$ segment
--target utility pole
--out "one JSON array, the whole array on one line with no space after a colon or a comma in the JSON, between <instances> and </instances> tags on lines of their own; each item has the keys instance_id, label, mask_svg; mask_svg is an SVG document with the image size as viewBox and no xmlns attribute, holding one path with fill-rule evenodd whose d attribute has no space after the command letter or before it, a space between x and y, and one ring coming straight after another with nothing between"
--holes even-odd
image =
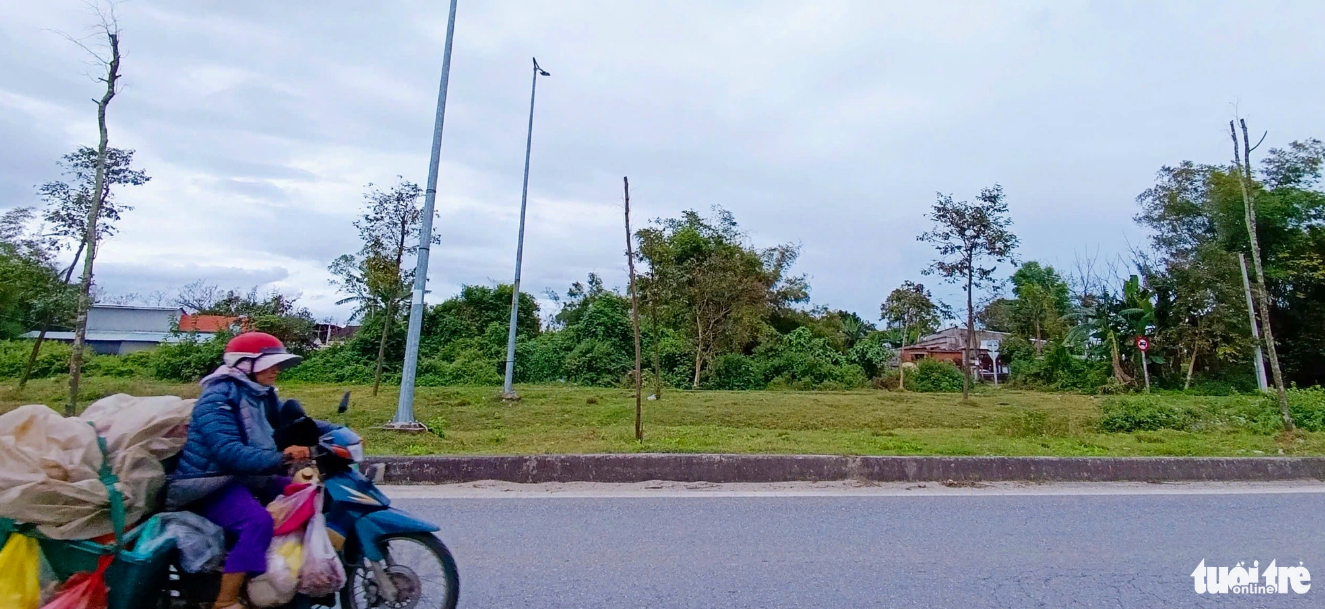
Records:
<instances>
[{"instance_id":1,"label":"utility pole","mask_svg":"<svg viewBox=\"0 0 1325 609\"><path fill-rule=\"evenodd\" d=\"M1254 361L1258 387L1261 392L1268 392L1268 384L1265 369L1259 329L1257 322L1250 284L1244 254L1238 253L1250 321L1251 333L1256 342L1254 349Z\"/></svg>"},{"instance_id":2,"label":"utility pole","mask_svg":"<svg viewBox=\"0 0 1325 609\"><path fill-rule=\"evenodd\" d=\"M630 225L629 190L628 177L623 177L625 220L629 281L632 321L634 333L635 361L634 375L635 387L635 432L636 440L642 442L642 384L641 345L638 302L636 289L635 272L633 256L633 238Z\"/></svg>"},{"instance_id":3,"label":"utility pole","mask_svg":"<svg viewBox=\"0 0 1325 609\"><path fill-rule=\"evenodd\" d=\"M451 0L450 4L436 114L420 235L420 243L416 257L416 266L407 335L407 339L397 411L392 421L386 424L384 428L405 431L424 431L426 427L415 420L413 405L418 358L430 251L442 138L452 52L457 0Z\"/></svg>"},{"instance_id":4,"label":"utility pole","mask_svg":"<svg viewBox=\"0 0 1325 609\"><path fill-rule=\"evenodd\" d=\"M506 400L515 400L520 398L513 390L513 379L520 286L521 268L526 209L535 96L538 75L549 76L551 74L542 69L533 57L533 78L531 86L531 98L527 137L519 226L511 311L510 316L504 384L502 398Z\"/></svg>"}]
</instances>

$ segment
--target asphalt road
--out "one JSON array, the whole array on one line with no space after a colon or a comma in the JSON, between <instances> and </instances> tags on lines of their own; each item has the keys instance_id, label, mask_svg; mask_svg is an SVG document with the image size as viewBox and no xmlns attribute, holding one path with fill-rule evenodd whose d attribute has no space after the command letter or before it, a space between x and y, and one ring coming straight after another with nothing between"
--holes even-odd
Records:
<instances>
[{"instance_id":1,"label":"asphalt road","mask_svg":"<svg viewBox=\"0 0 1325 609\"><path fill-rule=\"evenodd\" d=\"M502 608L934 607L951 608L1004 607L1325 607L1325 492L1261 494L971 495L923 496L650 496L475 498L401 498L395 505L437 521L461 568L461 608ZM1304 566L1322 581L1303 595L1197 595L1190 574L1203 559L1207 566L1234 566L1240 561Z\"/></svg>"}]
</instances>

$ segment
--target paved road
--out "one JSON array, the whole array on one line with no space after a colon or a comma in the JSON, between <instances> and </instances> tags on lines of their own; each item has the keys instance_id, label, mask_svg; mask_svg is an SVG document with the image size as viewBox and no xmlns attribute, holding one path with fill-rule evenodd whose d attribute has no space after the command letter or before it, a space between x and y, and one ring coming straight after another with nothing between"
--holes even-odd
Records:
<instances>
[{"instance_id":1,"label":"paved road","mask_svg":"<svg viewBox=\"0 0 1325 609\"><path fill-rule=\"evenodd\" d=\"M1325 492L1262 494L981 495L913 496L677 496L469 498L401 498L396 505L425 515L443 526L442 535L460 562L463 608L612 608L919 607L952 608L1003 607L1325 607ZM1190 574L1202 559L1209 566L1233 566L1239 561L1259 560L1263 569L1272 558L1281 566L1302 561L1318 581L1308 593L1268 596L1196 595Z\"/></svg>"}]
</instances>

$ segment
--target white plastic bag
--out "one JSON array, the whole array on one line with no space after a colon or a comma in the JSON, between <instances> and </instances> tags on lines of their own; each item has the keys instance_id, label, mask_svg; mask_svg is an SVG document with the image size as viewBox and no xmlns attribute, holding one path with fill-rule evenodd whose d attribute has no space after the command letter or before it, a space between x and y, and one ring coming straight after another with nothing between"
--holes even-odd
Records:
<instances>
[{"instance_id":1,"label":"white plastic bag","mask_svg":"<svg viewBox=\"0 0 1325 609\"><path fill-rule=\"evenodd\" d=\"M346 574L340 558L337 554L328 534L322 509L322 497L319 493L316 503L317 510L308 523L304 537L304 563L299 578L299 592L314 597L329 595L341 589L346 581Z\"/></svg>"},{"instance_id":2,"label":"white plastic bag","mask_svg":"<svg viewBox=\"0 0 1325 609\"><path fill-rule=\"evenodd\" d=\"M303 563L303 530L274 537L267 551L267 571L249 581L247 585L247 591L250 601L259 608L276 607L290 602L298 591L300 574Z\"/></svg>"}]
</instances>

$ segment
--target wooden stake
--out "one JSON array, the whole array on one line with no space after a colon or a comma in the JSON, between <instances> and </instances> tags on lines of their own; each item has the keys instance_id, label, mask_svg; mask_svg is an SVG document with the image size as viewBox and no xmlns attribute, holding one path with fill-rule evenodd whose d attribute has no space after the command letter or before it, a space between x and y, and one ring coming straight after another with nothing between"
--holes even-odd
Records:
<instances>
[{"instance_id":1,"label":"wooden stake","mask_svg":"<svg viewBox=\"0 0 1325 609\"><path fill-rule=\"evenodd\" d=\"M635 361L634 375L635 393L635 436L637 441L642 441L643 437L642 428L642 401L641 342L638 303L633 256L633 237L630 226L629 191L628 177L623 177L624 199L624 208L630 293L632 306L631 310L634 335Z\"/></svg>"}]
</instances>

